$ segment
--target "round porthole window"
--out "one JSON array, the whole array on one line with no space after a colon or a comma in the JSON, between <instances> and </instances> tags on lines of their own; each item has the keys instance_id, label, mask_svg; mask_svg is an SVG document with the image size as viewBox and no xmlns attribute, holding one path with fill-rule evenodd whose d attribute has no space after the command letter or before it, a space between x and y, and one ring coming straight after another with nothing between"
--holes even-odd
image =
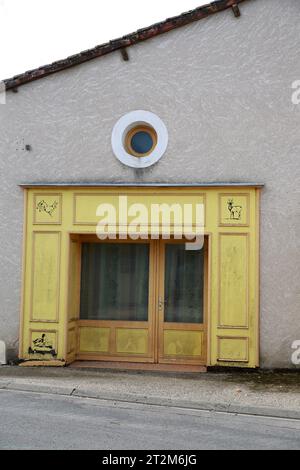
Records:
<instances>
[{"instance_id":1,"label":"round porthole window","mask_svg":"<svg viewBox=\"0 0 300 470\"><path fill-rule=\"evenodd\" d=\"M127 133L126 140L126 148L128 153L136 157L144 157L149 155L154 149L157 143L157 135L154 129L148 126L136 126Z\"/></svg>"},{"instance_id":2,"label":"round porthole window","mask_svg":"<svg viewBox=\"0 0 300 470\"><path fill-rule=\"evenodd\" d=\"M114 127L112 134L112 146L115 156L125 165L136 168L144 168L152 165L160 159L166 151L168 143L168 133L166 127L159 117L150 112L144 111L134 111L121 117Z\"/></svg>"}]
</instances>

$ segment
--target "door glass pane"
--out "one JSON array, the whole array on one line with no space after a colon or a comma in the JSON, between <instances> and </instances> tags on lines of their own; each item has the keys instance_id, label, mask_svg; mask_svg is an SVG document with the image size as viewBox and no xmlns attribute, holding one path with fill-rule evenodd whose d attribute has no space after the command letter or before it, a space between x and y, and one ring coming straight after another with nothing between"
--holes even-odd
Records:
<instances>
[{"instance_id":1,"label":"door glass pane","mask_svg":"<svg viewBox=\"0 0 300 470\"><path fill-rule=\"evenodd\" d=\"M80 314L80 319L132 321L148 321L148 297L149 275L149 244L86 243L82 245L81 291Z\"/></svg>"},{"instance_id":2,"label":"door glass pane","mask_svg":"<svg viewBox=\"0 0 300 470\"><path fill-rule=\"evenodd\" d=\"M185 244L166 244L165 251L165 293L164 322L191 323L203 323L203 292L204 270L204 249L200 250L190 251L185 249Z\"/></svg>"}]
</instances>

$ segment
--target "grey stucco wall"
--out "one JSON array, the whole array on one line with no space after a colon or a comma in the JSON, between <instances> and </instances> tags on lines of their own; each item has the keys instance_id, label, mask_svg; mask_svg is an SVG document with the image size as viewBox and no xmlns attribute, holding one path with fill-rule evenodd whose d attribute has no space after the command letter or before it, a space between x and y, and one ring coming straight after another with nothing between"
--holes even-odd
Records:
<instances>
[{"instance_id":1,"label":"grey stucco wall","mask_svg":"<svg viewBox=\"0 0 300 470\"><path fill-rule=\"evenodd\" d=\"M6 105L0 105L0 228L0 254L1 272L0 295L0 339L5 339L13 353L18 341L22 242L23 194L17 183L50 181L153 182L187 183L216 181L223 182L263 182L266 186L262 194L261 223L261 366L266 367L291 367L292 342L300 338L300 163L300 106L291 104L292 83L300 78L300 2L296 0L253 0L241 5L242 18L236 20L230 10L135 46L129 49L130 62L123 62L118 52L21 87L17 94L8 92ZM113 156L110 141L112 128L119 117L134 109L144 109L159 114L169 129L169 148L158 164L145 170L135 170L125 167ZM25 144L32 145L32 152L25 151Z\"/></svg>"}]
</instances>

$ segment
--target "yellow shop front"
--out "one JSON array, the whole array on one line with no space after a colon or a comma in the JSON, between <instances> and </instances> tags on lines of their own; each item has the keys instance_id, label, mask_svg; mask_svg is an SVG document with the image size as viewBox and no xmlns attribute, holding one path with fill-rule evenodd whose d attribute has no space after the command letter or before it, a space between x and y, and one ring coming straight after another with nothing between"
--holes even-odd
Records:
<instances>
[{"instance_id":1,"label":"yellow shop front","mask_svg":"<svg viewBox=\"0 0 300 470\"><path fill-rule=\"evenodd\" d=\"M25 203L23 287L20 335L20 358L26 363L62 365L80 361L90 361L94 364L164 370L202 370L207 366L257 367L259 363L259 201L261 187L257 185L138 186L104 185L89 186L49 184L45 185L24 185ZM189 220L189 230L179 237L179 221L173 213L185 214L188 207L193 208L202 207L202 238L197 241L192 238L197 221L194 215ZM150 220L147 216L154 205L171 209L168 224L160 217L150 229ZM99 221L106 217L110 208L115 218L107 226L109 236L98 236Z\"/></svg>"}]
</instances>

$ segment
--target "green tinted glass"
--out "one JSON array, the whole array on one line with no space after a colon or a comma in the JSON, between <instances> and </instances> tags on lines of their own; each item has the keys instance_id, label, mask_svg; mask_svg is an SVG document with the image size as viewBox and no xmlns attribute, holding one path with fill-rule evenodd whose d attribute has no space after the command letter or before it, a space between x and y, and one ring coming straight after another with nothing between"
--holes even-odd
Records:
<instances>
[{"instance_id":1,"label":"green tinted glass","mask_svg":"<svg viewBox=\"0 0 300 470\"><path fill-rule=\"evenodd\" d=\"M165 261L165 297L164 322L191 323L203 323L203 293L204 271L204 249L200 250L190 251L185 249L185 244L166 244Z\"/></svg>"},{"instance_id":2,"label":"green tinted glass","mask_svg":"<svg viewBox=\"0 0 300 470\"><path fill-rule=\"evenodd\" d=\"M148 315L149 258L149 244L86 243L82 245L81 297L80 308L80 319L131 321L148 321Z\"/></svg>"}]
</instances>

